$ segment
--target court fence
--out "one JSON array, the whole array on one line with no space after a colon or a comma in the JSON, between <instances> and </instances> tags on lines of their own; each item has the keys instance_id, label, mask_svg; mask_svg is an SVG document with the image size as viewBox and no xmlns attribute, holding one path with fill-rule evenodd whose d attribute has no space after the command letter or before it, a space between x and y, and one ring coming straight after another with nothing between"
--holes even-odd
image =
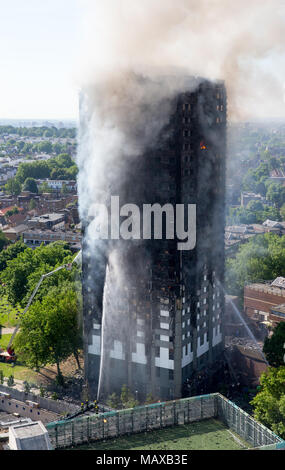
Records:
<instances>
[{"instance_id":1,"label":"court fence","mask_svg":"<svg viewBox=\"0 0 285 470\"><path fill-rule=\"evenodd\" d=\"M236 405L218 393L170 401L137 407L132 409L113 411L50 423L46 425L54 449L66 448L98 441L114 438L121 436L157 430L173 426L189 424L193 422L214 418L222 422L231 430L248 443L248 448L269 449L285 449L285 442L266 427L259 423Z\"/></svg>"}]
</instances>

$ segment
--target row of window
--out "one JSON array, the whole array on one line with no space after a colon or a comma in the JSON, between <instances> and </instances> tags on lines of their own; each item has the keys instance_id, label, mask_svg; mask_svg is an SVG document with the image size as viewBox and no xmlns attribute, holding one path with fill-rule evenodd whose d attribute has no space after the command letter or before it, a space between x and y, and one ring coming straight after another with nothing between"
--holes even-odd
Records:
<instances>
[{"instance_id":1,"label":"row of window","mask_svg":"<svg viewBox=\"0 0 285 470\"><path fill-rule=\"evenodd\" d=\"M172 348L170 349L169 350L169 360L174 360L174 349ZM155 356L158 358L160 358L160 347L155 347Z\"/></svg>"},{"instance_id":2,"label":"row of window","mask_svg":"<svg viewBox=\"0 0 285 470\"><path fill-rule=\"evenodd\" d=\"M174 371L172 370L168 370L168 379L170 380L174 380ZM156 377L159 378L160 378L161 372L160 368L158 367L156 367Z\"/></svg>"}]
</instances>

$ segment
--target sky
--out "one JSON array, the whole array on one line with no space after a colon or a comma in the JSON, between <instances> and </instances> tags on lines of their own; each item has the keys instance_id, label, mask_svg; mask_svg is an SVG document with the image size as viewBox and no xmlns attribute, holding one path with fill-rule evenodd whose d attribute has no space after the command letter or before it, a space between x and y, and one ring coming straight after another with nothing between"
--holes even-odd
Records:
<instances>
[{"instance_id":1,"label":"sky","mask_svg":"<svg viewBox=\"0 0 285 470\"><path fill-rule=\"evenodd\" d=\"M0 114L0 119L78 119L78 86L74 78L75 57L79 46L79 27L80 9L78 0L0 0Z\"/></svg>"},{"instance_id":2,"label":"sky","mask_svg":"<svg viewBox=\"0 0 285 470\"><path fill-rule=\"evenodd\" d=\"M7 119L44 119L55 120L78 119L79 76L81 71L81 64L80 59L85 53L83 37L89 26L94 31L94 25L91 19L85 18L86 23L84 27L83 4L89 2L92 6L98 1L107 2L107 0L0 0L0 120ZM275 74L280 78L284 76L285 53L282 58L272 55L263 60L263 68ZM254 102L252 107L256 107L256 114L260 115L262 108L267 109L263 104L264 96L260 95L259 103ZM87 62L92 58L93 48L88 47L87 56ZM282 103L281 114L285 114L285 101L278 96L278 100ZM275 111L276 107L272 100L270 112ZM99 44L99 52L104 55L105 51ZM283 0L276 0L277 3L283 4Z\"/></svg>"}]
</instances>

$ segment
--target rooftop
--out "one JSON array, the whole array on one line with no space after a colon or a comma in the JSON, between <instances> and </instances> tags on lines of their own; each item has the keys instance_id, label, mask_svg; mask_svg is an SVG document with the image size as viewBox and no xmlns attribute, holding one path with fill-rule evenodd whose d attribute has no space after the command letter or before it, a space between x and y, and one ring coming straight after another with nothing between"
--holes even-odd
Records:
<instances>
[{"instance_id":1,"label":"rooftop","mask_svg":"<svg viewBox=\"0 0 285 470\"><path fill-rule=\"evenodd\" d=\"M13 205L15 206L11 206L1 209L0 210L0 216L5 216L7 212L12 210L17 206ZM21 208L18 207L19 212L24 210L25 209Z\"/></svg>"},{"instance_id":2,"label":"rooftop","mask_svg":"<svg viewBox=\"0 0 285 470\"><path fill-rule=\"evenodd\" d=\"M283 277L278 277L272 282L271 286L277 287L281 287L281 288L285 289L285 278Z\"/></svg>"},{"instance_id":3,"label":"rooftop","mask_svg":"<svg viewBox=\"0 0 285 470\"><path fill-rule=\"evenodd\" d=\"M51 450L51 445L46 428L44 426L39 420L38 422L34 422L25 424L16 425L9 428L9 446L10 450Z\"/></svg>"},{"instance_id":4,"label":"rooftop","mask_svg":"<svg viewBox=\"0 0 285 470\"><path fill-rule=\"evenodd\" d=\"M277 221L273 221L269 219L267 219L263 224L264 226L274 228L284 228L283 224Z\"/></svg>"},{"instance_id":5,"label":"rooftop","mask_svg":"<svg viewBox=\"0 0 285 470\"><path fill-rule=\"evenodd\" d=\"M279 285L274 284L279 278L276 278L276 280L272 282L273 281L260 281L255 283L249 284L248 284L244 287L247 288L261 292L268 293L274 295L278 295L282 297L285 297L285 285L283 288ZM280 278L282 279L284 279L285 278Z\"/></svg>"},{"instance_id":6,"label":"rooftop","mask_svg":"<svg viewBox=\"0 0 285 470\"><path fill-rule=\"evenodd\" d=\"M35 222L39 222L44 223L50 221L56 221L64 217L64 214L60 213L46 213L48 214L44 214L37 216L33 217L30 221Z\"/></svg>"},{"instance_id":7,"label":"rooftop","mask_svg":"<svg viewBox=\"0 0 285 470\"><path fill-rule=\"evenodd\" d=\"M18 234L16 233L21 233L28 229L27 225L23 224L21 224L15 227L9 228L2 231L5 233L13 233Z\"/></svg>"}]
</instances>

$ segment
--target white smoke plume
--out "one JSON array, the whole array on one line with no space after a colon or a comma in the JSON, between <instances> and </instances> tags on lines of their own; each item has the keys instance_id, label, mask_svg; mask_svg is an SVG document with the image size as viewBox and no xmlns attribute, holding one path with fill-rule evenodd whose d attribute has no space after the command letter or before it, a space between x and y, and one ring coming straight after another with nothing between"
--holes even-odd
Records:
<instances>
[{"instance_id":1,"label":"white smoke plume","mask_svg":"<svg viewBox=\"0 0 285 470\"><path fill-rule=\"evenodd\" d=\"M285 59L284 39L285 29L285 5L284 0L105 0L82 0L84 36L80 66L83 82L91 83L107 76L123 84L122 70L148 69L155 67L182 67L190 73L211 79L225 79L229 98L229 114L230 118L247 119L252 117L277 116L284 116L284 102L283 95Z\"/></svg>"},{"instance_id":2,"label":"white smoke plume","mask_svg":"<svg viewBox=\"0 0 285 470\"><path fill-rule=\"evenodd\" d=\"M81 149L78 160L80 170L79 183L81 215L86 210L100 181L106 191L106 175L110 179L123 176L126 157L139 155L142 149L163 125L167 111L165 98L170 97L182 87L177 76L194 75L214 80L221 79L226 83L228 98L228 117L232 120L284 116L284 63L285 3L280 0L199 0L81 0L82 10L82 40L81 55L78 64L78 78L81 88L85 90L86 102L82 99L82 116L86 113L88 121L81 129L88 129L87 134L81 133ZM144 76L153 78L158 75L173 75L175 79L162 84L146 85L139 77Z\"/></svg>"}]
</instances>

